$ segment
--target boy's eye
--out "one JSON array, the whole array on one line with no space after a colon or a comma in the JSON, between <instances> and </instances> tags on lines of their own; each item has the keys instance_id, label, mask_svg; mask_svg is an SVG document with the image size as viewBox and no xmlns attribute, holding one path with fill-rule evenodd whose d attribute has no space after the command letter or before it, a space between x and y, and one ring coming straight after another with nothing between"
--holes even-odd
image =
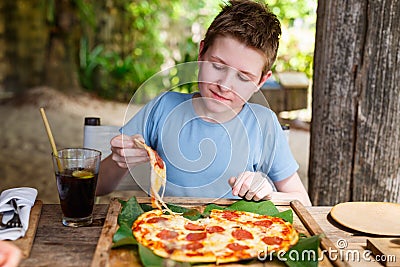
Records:
<instances>
[{"instance_id":1,"label":"boy's eye","mask_svg":"<svg viewBox=\"0 0 400 267\"><path fill-rule=\"evenodd\" d=\"M227 69L228 67L225 65L221 63L215 62L213 62L212 65L216 70L223 71ZM241 72L237 71L237 75L240 81L246 82L250 81L250 78L245 74Z\"/></svg>"},{"instance_id":2,"label":"boy's eye","mask_svg":"<svg viewBox=\"0 0 400 267\"><path fill-rule=\"evenodd\" d=\"M239 71L238 76L240 80L245 82L250 81L249 77L246 75L240 72Z\"/></svg>"},{"instance_id":3,"label":"boy's eye","mask_svg":"<svg viewBox=\"0 0 400 267\"><path fill-rule=\"evenodd\" d=\"M225 67L223 64L214 62L213 61L212 65L215 69L219 70L223 70Z\"/></svg>"}]
</instances>

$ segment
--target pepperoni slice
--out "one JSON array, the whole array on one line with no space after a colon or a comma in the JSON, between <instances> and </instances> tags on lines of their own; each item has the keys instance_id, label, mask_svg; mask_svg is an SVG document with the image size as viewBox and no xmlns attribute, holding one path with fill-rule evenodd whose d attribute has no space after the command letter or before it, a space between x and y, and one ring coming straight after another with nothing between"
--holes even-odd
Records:
<instances>
[{"instance_id":1,"label":"pepperoni slice","mask_svg":"<svg viewBox=\"0 0 400 267\"><path fill-rule=\"evenodd\" d=\"M238 215L235 211L233 211L226 210L222 212L222 217L229 220L234 219L239 217L239 213Z\"/></svg>"},{"instance_id":2,"label":"pepperoni slice","mask_svg":"<svg viewBox=\"0 0 400 267\"><path fill-rule=\"evenodd\" d=\"M148 218L147 223L157 223L163 221L167 221L168 219L164 217L153 217L149 219Z\"/></svg>"},{"instance_id":3,"label":"pepperoni slice","mask_svg":"<svg viewBox=\"0 0 400 267\"><path fill-rule=\"evenodd\" d=\"M223 227L219 226L207 226L206 231L211 234L214 233L223 232L226 230Z\"/></svg>"},{"instance_id":4,"label":"pepperoni slice","mask_svg":"<svg viewBox=\"0 0 400 267\"><path fill-rule=\"evenodd\" d=\"M241 245L237 243L231 243L227 245L227 248L231 249L233 251L237 251L244 250L250 248L246 245Z\"/></svg>"},{"instance_id":5,"label":"pepperoni slice","mask_svg":"<svg viewBox=\"0 0 400 267\"><path fill-rule=\"evenodd\" d=\"M259 226L267 227L267 228L271 226L272 225L272 221L270 220L259 220L261 221L257 221L253 222L254 225Z\"/></svg>"},{"instance_id":6,"label":"pepperoni slice","mask_svg":"<svg viewBox=\"0 0 400 267\"><path fill-rule=\"evenodd\" d=\"M164 245L166 244L161 244L161 246L168 254L172 254L175 250L175 248L170 246Z\"/></svg>"},{"instance_id":7,"label":"pepperoni slice","mask_svg":"<svg viewBox=\"0 0 400 267\"><path fill-rule=\"evenodd\" d=\"M186 244L184 247L185 250L190 250L194 251L204 247L204 245L199 242L193 242Z\"/></svg>"},{"instance_id":8,"label":"pepperoni slice","mask_svg":"<svg viewBox=\"0 0 400 267\"><path fill-rule=\"evenodd\" d=\"M197 231L203 231L205 229L204 226L199 225L191 223L190 221L189 223L185 224L184 228L188 230Z\"/></svg>"},{"instance_id":9,"label":"pepperoni slice","mask_svg":"<svg viewBox=\"0 0 400 267\"><path fill-rule=\"evenodd\" d=\"M163 240L167 240L176 238L178 235L178 233L173 231L167 230L163 229L165 230L163 230L156 235L159 238Z\"/></svg>"},{"instance_id":10,"label":"pepperoni slice","mask_svg":"<svg viewBox=\"0 0 400 267\"><path fill-rule=\"evenodd\" d=\"M186 236L186 240L191 241L199 241L205 239L207 237L207 233L205 232L200 232L196 233L190 233Z\"/></svg>"},{"instance_id":11,"label":"pepperoni slice","mask_svg":"<svg viewBox=\"0 0 400 267\"><path fill-rule=\"evenodd\" d=\"M262 238L262 240L265 244L270 245L280 245L282 243L283 239L279 237L273 236L269 237L269 236Z\"/></svg>"},{"instance_id":12,"label":"pepperoni slice","mask_svg":"<svg viewBox=\"0 0 400 267\"><path fill-rule=\"evenodd\" d=\"M190 257L202 256L205 254L203 253L186 253L187 256Z\"/></svg>"},{"instance_id":13,"label":"pepperoni slice","mask_svg":"<svg viewBox=\"0 0 400 267\"><path fill-rule=\"evenodd\" d=\"M235 239L240 240L253 239L253 236L249 231L241 229L237 229L232 232L232 235Z\"/></svg>"},{"instance_id":14,"label":"pepperoni slice","mask_svg":"<svg viewBox=\"0 0 400 267\"><path fill-rule=\"evenodd\" d=\"M282 219L278 217L272 217L271 219L274 223L281 224L282 224Z\"/></svg>"}]
</instances>

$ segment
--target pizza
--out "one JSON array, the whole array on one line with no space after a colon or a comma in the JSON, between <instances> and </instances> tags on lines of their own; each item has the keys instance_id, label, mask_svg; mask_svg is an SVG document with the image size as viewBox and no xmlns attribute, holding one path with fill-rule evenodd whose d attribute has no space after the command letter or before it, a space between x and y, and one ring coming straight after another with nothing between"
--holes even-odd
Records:
<instances>
[{"instance_id":1,"label":"pizza","mask_svg":"<svg viewBox=\"0 0 400 267\"><path fill-rule=\"evenodd\" d=\"M190 262L194 263L207 262L226 263L249 259L289 250L299 239L298 234L293 225L279 218L242 211L213 209L208 217L192 221L178 214L167 214L159 209L142 213L132 225L132 232L137 241L154 252L158 256L182 262Z\"/></svg>"},{"instance_id":2,"label":"pizza","mask_svg":"<svg viewBox=\"0 0 400 267\"><path fill-rule=\"evenodd\" d=\"M162 209L162 206L170 212L172 213L162 199L164 195L166 183L166 169L165 164L161 157L159 156L157 152L147 145L142 141L138 139L134 139L135 143L140 147L146 150L148 155L150 159L151 175L150 179L151 181L150 196L151 194L152 207L155 208ZM159 193L162 189L161 196Z\"/></svg>"}]
</instances>

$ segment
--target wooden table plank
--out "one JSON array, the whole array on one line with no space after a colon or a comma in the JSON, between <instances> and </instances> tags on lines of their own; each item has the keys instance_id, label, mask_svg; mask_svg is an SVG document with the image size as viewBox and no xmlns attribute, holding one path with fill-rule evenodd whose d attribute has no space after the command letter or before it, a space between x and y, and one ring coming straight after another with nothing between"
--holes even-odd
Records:
<instances>
[{"instance_id":1,"label":"wooden table plank","mask_svg":"<svg viewBox=\"0 0 400 267\"><path fill-rule=\"evenodd\" d=\"M383 267L380 263L374 259L372 253L366 250L367 235L355 231L342 226L334 221L329 215L329 213L332 207L322 206L316 207L307 207L307 209L311 215L318 223L318 224L329 239L334 243L336 248L325 251L325 257L329 257L329 253L332 258L342 258L346 266L357 267Z\"/></svg>"},{"instance_id":2,"label":"wooden table plank","mask_svg":"<svg viewBox=\"0 0 400 267\"><path fill-rule=\"evenodd\" d=\"M23 259L24 258L29 258L33 243L36 233L39 220L43 204L41 200L36 200L34 205L31 209L29 219L29 225L28 229L25 234L25 236L16 240L12 241L6 241L12 243L19 247L21 250Z\"/></svg>"},{"instance_id":3,"label":"wooden table plank","mask_svg":"<svg viewBox=\"0 0 400 267\"><path fill-rule=\"evenodd\" d=\"M55 266L59 267L70 266L90 266L92 259L104 221L107 211L108 205L95 205L94 212L94 223L90 226L86 227L74 228L63 226L61 221L62 215L60 205L56 204L47 204L43 205L42 212L31 253L29 258L22 260L20 266Z\"/></svg>"},{"instance_id":4,"label":"wooden table plank","mask_svg":"<svg viewBox=\"0 0 400 267\"><path fill-rule=\"evenodd\" d=\"M117 220L119 212L120 214L121 205L117 199L112 199L108 209L107 215L105 220L99 240L97 244L96 248L91 265L93 267L102 267L108 265L109 255L111 249L113 236L116 231L118 227Z\"/></svg>"},{"instance_id":5,"label":"wooden table plank","mask_svg":"<svg viewBox=\"0 0 400 267\"><path fill-rule=\"evenodd\" d=\"M367 238L367 248L370 250L381 259L384 266L391 267L400 266L400 237L386 237L384 238Z\"/></svg>"},{"instance_id":6,"label":"wooden table plank","mask_svg":"<svg viewBox=\"0 0 400 267\"><path fill-rule=\"evenodd\" d=\"M303 224L312 236L313 235L317 235L321 236L321 238L320 245L322 250L336 249L336 247L334 243L327 237L322 229L311 214L308 211L298 200L295 200L290 203L290 205L298 216ZM342 260L338 258L336 259L331 259L331 263L332 262L334 266L340 267L344 267L345 263L341 261Z\"/></svg>"}]
</instances>

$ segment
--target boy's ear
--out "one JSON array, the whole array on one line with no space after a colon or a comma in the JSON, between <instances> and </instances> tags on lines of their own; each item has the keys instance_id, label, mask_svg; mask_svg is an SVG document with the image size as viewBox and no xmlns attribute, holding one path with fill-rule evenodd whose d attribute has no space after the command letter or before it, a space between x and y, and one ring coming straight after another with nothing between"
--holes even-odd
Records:
<instances>
[{"instance_id":1,"label":"boy's ear","mask_svg":"<svg viewBox=\"0 0 400 267\"><path fill-rule=\"evenodd\" d=\"M264 74L261 78L260 81L257 86L257 90L259 90L261 87L267 80L269 78L272 76L272 71L270 70Z\"/></svg>"},{"instance_id":2,"label":"boy's ear","mask_svg":"<svg viewBox=\"0 0 400 267\"><path fill-rule=\"evenodd\" d=\"M199 48L198 59L198 61L202 61L201 58L202 53L204 46L204 40L201 40Z\"/></svg>"}]
</instances>

